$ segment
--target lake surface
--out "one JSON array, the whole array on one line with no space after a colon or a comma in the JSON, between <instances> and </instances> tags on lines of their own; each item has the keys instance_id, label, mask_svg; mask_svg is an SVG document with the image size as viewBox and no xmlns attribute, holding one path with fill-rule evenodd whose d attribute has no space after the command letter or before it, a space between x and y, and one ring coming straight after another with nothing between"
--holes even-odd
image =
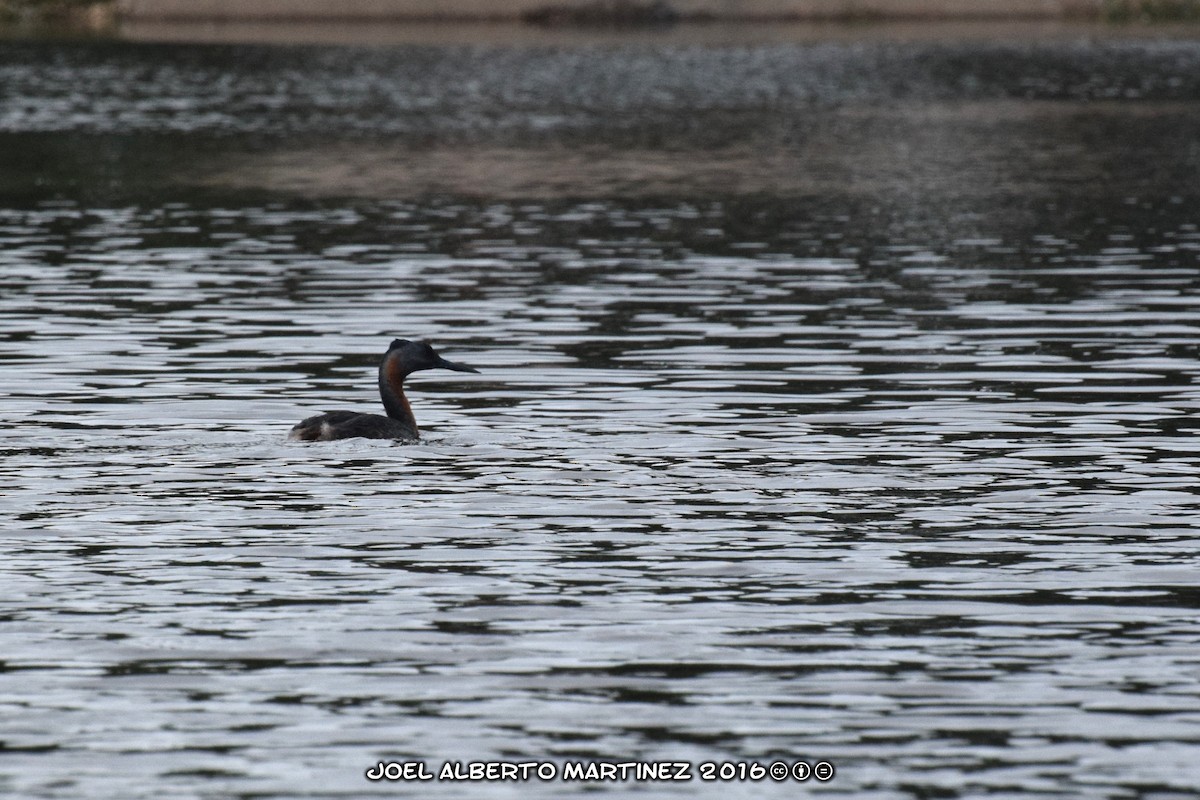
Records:
<instances>
[{"instance_id":1,"label":"lake surface","mask_svg":"<svg viewBox=\"0 0 1200 800\"><path fill-rule=\"evenodd\" d=\"M295 47L8 43L0 54L0 520L0 794L26 798L249 798L626 794L649 797L1186 798L1200 782L1200 437L1200 43L1115 35L1049 41L839 42L683 45ZM291 424L331 407L380 411L374 371L388 340L423 337L482 373L420 372L409 387L423 442L287 443ZM377 763L417 761L436 776L444 762L552 763L551 781L367 781ZM567 763L688 762L690 781L564 779ZM832 780L704 780L701 763L835 765Z\"/></svg>"}]
</instances>

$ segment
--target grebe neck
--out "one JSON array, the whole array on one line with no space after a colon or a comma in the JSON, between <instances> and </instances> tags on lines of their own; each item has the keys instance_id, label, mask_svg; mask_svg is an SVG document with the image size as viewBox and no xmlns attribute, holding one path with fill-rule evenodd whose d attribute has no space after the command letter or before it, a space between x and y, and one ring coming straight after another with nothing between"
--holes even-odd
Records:
<instances>
[{"instance_id":1,"label":"grebe neck","mask_svg":"<svg viewBox=\"0 0 1200 800\"><path fill-rule=\"evenodd\" d=\"M410 405L403 391L403 381L407 374L403 372L398 358L388 357L380 364L379 375L379 386L382 402L388 416L410 427L416 436L417 426Z\"/></svg>"}]
</instances>

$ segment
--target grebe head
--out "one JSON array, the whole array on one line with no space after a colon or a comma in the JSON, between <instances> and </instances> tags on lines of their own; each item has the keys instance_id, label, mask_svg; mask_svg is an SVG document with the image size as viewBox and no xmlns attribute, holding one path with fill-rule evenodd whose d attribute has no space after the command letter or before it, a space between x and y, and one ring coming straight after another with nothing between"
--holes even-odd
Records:
<instances>
[{"instance_id":1,"label":"grebe head","mask_svg":"<svg viewBox=\"0 0 1200 800\"><path fill-rule=\"evenodd\" d=\"M407 374L421 370L439 368L462 372L479 373L477 369L461 364L449 361L438 355L428 343L421 341L412 341L401 339L394 339L388 349L385 360L397 359L402 373Z\"/></svg>"}]
</instances>

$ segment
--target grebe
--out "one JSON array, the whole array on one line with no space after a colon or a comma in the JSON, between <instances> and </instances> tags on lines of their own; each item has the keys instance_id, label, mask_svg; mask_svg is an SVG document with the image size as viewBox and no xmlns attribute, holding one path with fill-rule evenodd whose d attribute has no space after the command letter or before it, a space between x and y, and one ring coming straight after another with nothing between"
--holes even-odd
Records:
<instances>
[{"instance_id":1,"label":"grebe","mask_svg":"<svg viewBox=\"0 0 1200 800\"><path fill-rule=\"evenodd\" d=\"M349 411L333 411L307 418L292 428L287 438L294 441L325 441L358 437L415 441L419 439L418 429L402 385L405 378L413 372L426 369L441 368L463 372L478 373L477 369L448 361L441 357L426 342L397 339L392 342L384 356L378 371L378 382L382 400L387 416Z\"/></svg>"}]
</instances>

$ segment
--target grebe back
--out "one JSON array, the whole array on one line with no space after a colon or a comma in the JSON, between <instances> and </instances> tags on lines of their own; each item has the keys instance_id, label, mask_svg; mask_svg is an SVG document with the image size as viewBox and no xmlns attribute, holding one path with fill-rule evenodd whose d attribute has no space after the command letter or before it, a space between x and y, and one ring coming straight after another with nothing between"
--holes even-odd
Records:
<instances>
[{"instance_id":1,"label":"grebe back","mask_svg":"<svg viewBox=\"0 0 1200 800\"><path fill-rule=\"evenodd\" d=\"M408 401L403 390L403 381L412 372L428 369L440 368L463 372L479 373L475 368L445 360L426 342L397 339L391 343L380 364L378 375L379 390L387 416L349 411L332 411L307 418L291 428L288 438L294 441L326 441L356 437L415 441L419 439L419 432Z\"/></svg>"}]
</instances>

